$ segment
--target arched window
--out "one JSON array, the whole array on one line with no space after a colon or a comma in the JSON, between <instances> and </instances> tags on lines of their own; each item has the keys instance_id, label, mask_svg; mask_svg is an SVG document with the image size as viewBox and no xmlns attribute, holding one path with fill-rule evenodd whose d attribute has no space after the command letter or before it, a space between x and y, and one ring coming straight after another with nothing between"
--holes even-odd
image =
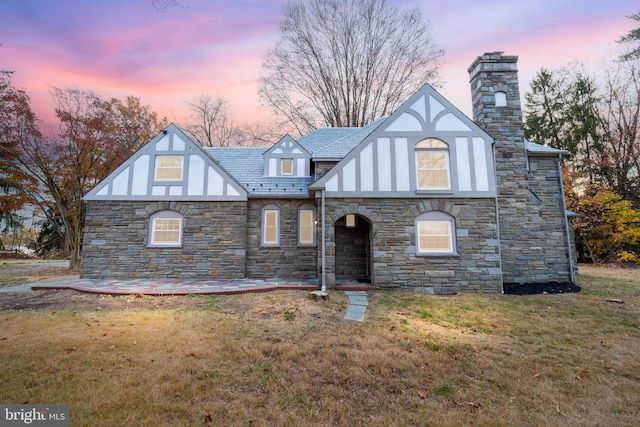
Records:
<instances>
[{"instance_id":1,"label":"arched window","mask_svg":"<svg viewBox=\"0 0 640 427\"><path fill-rule=\"evenodd\" d=\"M416 255L423 255L446 254L452 254L456 253L455 235L455 219L445 213L436 211L420 214L415 220L416 240Z\"/></svg>"},{"instance_id":2,"label":"arched window","mask_svg":"<svg viewBox=\"0 0 640 427\"><path fill-rule=\"evenodd\" d=\"M417 187L420 190L435 190L450 189L449 146L443 141L433 138L428 138L418 142L415 146Z\"/></svg>"},{"instance_id":3,"label":"arched window","mask_svg":"<svg viewBox=\"0 0 640 427\"><path fill-rule=\"evenodd\" d=\"M263 207L262 214L262 246L279 246L279 209L277 205L271 204Z\"/></svg>"},{"instance_id":4,"label":"arched window","mask_svg":"<svg viewBox=\"0 0 640 427\"><path fill-rule=\"evenodd\" d=\"M315 245L316 235L315 212L314 206L306 204L302 206L298 209L298 245Z\"/></svg>"},{"instance_id":5,"label":"arched window","mask_svg":"<svg viewBox=\"0 0 640 427\"><path fill-rule=\"evenodd\" d=\"M150 217L149 246L156 247L182 247L183 222L184 222L182 215L174 211L165 210L157 212Z\"/></svg>"},{"instance_id":6,"label":"arched window","mask_svg":"<svg viewBox=\"0 0 640 427\"><path fill-rule=\"evenodd\" d=\"M494 94L495 99L495 106L498 107L503 107L507 106L507 104L506 93L501 91L499 91Z\"/></svg>"}]
</instances>

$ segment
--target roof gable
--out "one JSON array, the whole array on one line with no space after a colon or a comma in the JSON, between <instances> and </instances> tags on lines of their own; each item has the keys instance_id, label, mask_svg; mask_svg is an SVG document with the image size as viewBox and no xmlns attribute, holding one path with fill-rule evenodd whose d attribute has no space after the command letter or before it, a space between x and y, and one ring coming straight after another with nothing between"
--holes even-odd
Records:
<instances>
[{"instance_id":1,"label":"roof gable","mask_svg":"<svg viewBox=\"0 0 640 427\"><path fill-rule=\"evenodd\" d=\"M264 177L306 177L310 176L310 164L311 154L301 145L297 141L287 134L264 153Z\"/></svg>"},{"instance_id":2,"label":"roof gable","mask_svg":"<svg viewBox=\"0 0 640 427\"><path fill-rule=\"evenodd\" d=\"M293 138L287 134L283 137L264 153L264 158L271 157L310 157L310 153L301 145Z\"/></svg>"},{"instance_id":3,"label":"roof gable","mask_svg":"<svg viewBox=\"0 0 640 427\"><path fill-rule=\"evenodd\" d=\"M351 196L372 197L429 197L441 194L450 196L471 197L475 196L486 197L495 194L495 171L492 152L493 139L483 130L429 85L425 85L390 116L373 128L370 133L362 135L362 140L335 166L311 186L311 189L325 189L328 196L341 197ZM444 191L425 191L417 188L417 173L415 144L424 138L436 138L446 142L448 149L448 157L451 188Z\"/></svg>"},{"instance_id":4,"label":"roof gable","mask_svg":"<svg viewBox=\"0 0 640 427\"><path fill-rule=\"evenodd\" d=\"M247 200L246 191L216 162L173 123L162 131L96 186L85 196L85 200L241 200ZM161 158L168 158L175 162L176 175L168 178L157 176L158 165Z\"/></svg>"}]
</instances>

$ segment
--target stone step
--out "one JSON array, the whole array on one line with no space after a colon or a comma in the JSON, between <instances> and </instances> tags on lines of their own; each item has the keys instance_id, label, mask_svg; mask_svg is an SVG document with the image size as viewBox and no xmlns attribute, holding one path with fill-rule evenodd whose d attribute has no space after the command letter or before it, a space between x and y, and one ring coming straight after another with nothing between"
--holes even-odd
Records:
<instances>
[{"instance_id":1,"label":"stone step","mask_svg":"<svg viewBox=\"0 0 640 427\"><path fill-rule=\"evenodd\" d=\"M345 295L347 295L349 299L349 305L345 314L344 319L347 320L351 320L360 322L364 322L365 315L366 309L368 305L367 293L363 291L345 291Z\"/></svg>"}]
</instances>

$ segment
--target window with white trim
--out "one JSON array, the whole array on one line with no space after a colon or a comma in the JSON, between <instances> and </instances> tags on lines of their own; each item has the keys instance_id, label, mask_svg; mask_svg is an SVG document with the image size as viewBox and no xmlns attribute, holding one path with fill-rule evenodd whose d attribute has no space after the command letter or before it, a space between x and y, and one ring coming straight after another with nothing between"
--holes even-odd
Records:
<instances>
[{"instance_id":1,"label":"window with white trim","mask_svg":"<svg viewBox=\"0 0 640 427\"><path fill-rule=\"evenodd\" d=\"M263 208L262 215L262 245L267 246L279 246L279 210L277 206L273 205L268 205Z\"/></svg>"},{"instance_id":2,"label":"window with white trim","mask_svg":"<svg viewBox=\"0 0 640 427\"><path fill-rule=\"evenodd\" d=\"M423 213L417 217L415 222L416 238L416 253L419 255L442 254L452 254L456 253L455 244L455 223L452 217L442 212L434 212Z\"/></svg>"},{"instance_id":3,"label":"window with white trim","mask_svg":"<svg viewBox=\"0 0 640 427\"><path fill-rule=\"evenodd\" d=\"M183 177L183 156L156 156L155 175L155 180L162 181L181 181Z\"/></svg>"},{"instance_id":4,"label":"window with white trim","mask_svg":"<svg viewBox=\"0 0 640 427\"><path fill-rule=\"evenodd\" d=\"M182 245L183 217L178 212L172 211L160 211L151 216L150 221L150 225L149 246L164 247L179 247Z\"/></svg>"},{"instance_id":5,"label":"window with white trim","mask_svg":"<svg viewBox=\"0 0 640 427\"><path fill-rule=\"evenodd\" d=\"M284 175L292 175L293 173L293 159L291 158L283 158L280 160L281 164L281 174Z\"/></svg>"},{"instance_id":6,"label":"window with white trim","mask_svg":"<svg viewBox=\"0 0 640 427\"><path fill-rule=\"evenodd\" d=\"M298 224L299 228L298 235L298 243L301 245L315 245L315 209L310 206L302 206L298 211Z\"/></svg>"},{"instance_id":7,"label":"window with white trim","mask_svg":"<svg viewBox=\"0 0 640 427\"><path fill-rule=\"evenodd\" d=\"M417 187L420 190L437 190L450 189L449 146L443 141L433 138L428 138L418 142L415 146Z\"/></svg>"}]
</instances>

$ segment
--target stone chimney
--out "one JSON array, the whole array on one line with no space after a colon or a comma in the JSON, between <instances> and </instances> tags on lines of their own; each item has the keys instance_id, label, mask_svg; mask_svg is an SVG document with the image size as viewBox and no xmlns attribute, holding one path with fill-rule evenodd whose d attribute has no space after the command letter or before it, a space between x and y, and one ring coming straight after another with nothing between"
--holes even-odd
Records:
<instances>
[{"instance_id":1,"label":"stone chimney","mask_svg":"<svg viewBox=\"0 0 640 427\"><path fill-rule=\"evenodd\" d=\"M474 121L495 139L496 178L498 197L498 207L503 276L504 283L517 283L529 281L531 275L526 265L530 257L530 242L529 235L533 230L529 223L532 219L529 201L527 158L517 73L517 56L506 56L501 52L486 53L475 60L468 69L470 77Z\"/></svg>"},{"instance_id":2,"label":"stone chimney","mask_svg":"<svg viewBox=\"0 0 640 427\"><path fill-rule=\"evenodd\" d=\"M496 143L497 165L499 175L503 173L506 180L511 180L513 175L526 175L527 169L526 150L524 140L524 132L517 71L517 56L504 56L502 52L486 53L477 58L468 69L470 77L474 121L493 137Z\"/></svg>"},{"instance_id":3,"label":"stone chimney","mask_svg":"<svg viewBox=\"0 0 640 427\"><path fill-rule=\"evenodd\" d=\"M573 281L572 254L569 226L564 203L559 154L529 155L525 142L517 72L517 56L504 56L502 52L491 52L478 57L468 69L470 76L474 121L494 138L498 218L503 284L514 284Z\"/></svg>"}]
</instances>

